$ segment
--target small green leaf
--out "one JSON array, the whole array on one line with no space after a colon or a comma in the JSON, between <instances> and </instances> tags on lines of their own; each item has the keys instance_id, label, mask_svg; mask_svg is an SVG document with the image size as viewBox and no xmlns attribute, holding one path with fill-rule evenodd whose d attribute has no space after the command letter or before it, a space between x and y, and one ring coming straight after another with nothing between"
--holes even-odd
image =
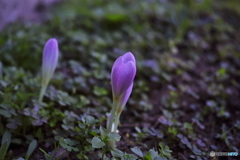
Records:
<instances>
[{"instance_id":1,"label":"small green leaf","mask_svg":"<svg viewBox=\"0 0 240 160\"><path fill-rule=\"evenodd\" d=\"M59 144L64 148L68 150L69 152L73 150L76 151L80 150L79 149L73 146L79 144L77 142L72 140L68 138L66 139L62 138L59 140Z\"/></svg>"},{"instance_id":2,"label":"small green leaf","mask_svg":"<svg viewBox=\"0 0 240 160\"><path fill-rule=\"evenodd\" d=\"M6 141L4 144L3 143L0 149L0 160L4 160L5 155L7 151L8 145Z\"/></svg>"},{"instance_id":3,"label":"small green leaf","mask_svg":"<svg viewBox=\"0 0 240 160\"><path fill-rule=\"evenodd\" d=\"M126 154L125 152L124 159L126 156L126 160L137 160L138 158L138 157L132 154Z\"/></svg>"},{"instance_id":4,"label":"small green leaf","mask_svg":"<svg viewBox=\"0 0 240 160\"><path fill-rule=\"evenodd\" d=\"M221 76L225 75L227 71L225 70L227 69L221 68L217 71L217 73L220 77Z\"/></svg>"},{"instance_id":5,"label":"small green leaf","mask_svg":"<svg viewBox=\"0 0 240 160\"><path fill-rule=\"evenodd\" d=\"M105 88L101 88L97 86L94 86L94 90L93 93L98 96L102 96L107 95L108 92L107 91Z\"/></svg>"},{"instance_id":6,"label":"small green leaf","mask_svg":"<svg viewBox=\"0 0 240 160\"><path fill-rule=\"evenodd\" d=\"M168 132L174 134L172 135L177 135L178 133L177 128L175 127L168 127Z\"/></svg>"},{"instance_id":7,"label":"small green leaf","mask_svg":"<svg viewBox=\"0 0 240 160\"><path fill-rule=\"evenodd\" d=\"M202 151L198 149L196 145L191 146L193 147L192 150L194 154L198 155L202 155Z\"/></svg>"},{"instance_id":8,"label":"small green leaf","mask_svg":"<svg viewBox=\"0 0 240 160\"><path fill-rule=\"evenodd\" d=\"M111 150L111 153L113 157L123 157L124 155L125 154L121 151L117 149L113 149L115 150Z\"/></svg>"},{"instance_id":9,"label":"small green leaf","mask_svg":"<svg viewBox=\"0 0 240 160\"><path fill-rule=\"evenodd\" d=\"M158 152L153 149L150 149L149 152L151 156L152 159L156 158L154 157L159 157L158 154Z\"/></svg>"},{"instance_id":10,"label":"small green leaf","mask_svg":"<svg viewBox=\"0 0 240 160\"><path fill-rule=\"evenodd\" d=\"M111 132L108 134L108 138L111 140L115 141L119 141L121 137L120 135L115 132Z\"/></svg>"},{"instance_id":11,"label":"small green leaf","mask_svg":"<svg viewBox=\"0 0 240 160\"><path fill-rule=\"evenodd\" d=\"M144 156L144 160L152 160L151 154L149 152Z\"/></svg>"},{"instance_id":12,"label":"small green leaf","mask_svg":"<svg viewBox=\"0 0 240 160\"><path fill-rule=\"evenodd\" d=\"M11 133L10 132L6 130L4 133L4 134L2 138L2 146L6 141L8 144L9 145L11 141Z\"/></svg>"},{"instance_id":13,"label":"small green leaf","mask_svg":"<svg viewBox=\"0 0 240 160\"><path fill-rule=\"evenodd\" d=\"M96 123L97 121L94 117L90 116L88 116L85 118L85 122L89 125L92 125Z\"/></svg>"},{"instance_id":14,"label":"small green leaf","mask_svg":"<svg viewBox=\"0 0 240 160\"><path fill-rule=\"evenodd\" d=\"M136 154L141 157L143 157L143 154L141 150L137 147L134 147L130 149Z\"/></svg>"},{"instance_id":15,"label":"small green leaf","mask_svg":"<svg viewBox=\"0 0 240 160\"><path fill-rule=\"evenodd\" d=\"M77 106L80 107L81 109L81 107L90 103L90 100L84 96L82 94L80 97L80 104Z\"/></svg>"},{"instance_id":16,"label":"small green leaf","mask_svg":"<svg viewBox=\"0 0 240 160\"><path fill-rule=\"evenodd\" d=\"M11 142L11 133L10 132L6 130L3 135L2 140L0 151L0 160L4 160L6 153Z\"/></svg>"},{"instance_id":17,"label":"small green leaf","mask_svg":"<svg viewBox=\"0 0 240 160\"><path fill-rule=\"evenodd\" d=\"M28 148L25 158L25 160L28 160L31 155L36 148L37 146L37 142L34 138L34 140L32 140Z\"/></svg>"},{"instance_id":18,"label":"small green leaf","mask_svg":"<svg viewBox=\"0 0 240 160\"><path fill-rule=\"evenodd\" d=\"M6 117L6 118L10 118L11 116L11 115L7 110L1 109L0 110L0 114Z\"/></svg>"},{"instance_id":19,"label":"small green leaf","mask_svg":"<svg viewBox=\"0 0 240 160\"><path fill-rule=\"evenodd\" d=\"M105 144L102 140L97 137L93 137L92 142L92 147L95 148L103 148L101 147L105 146Z\"/></svg>"},{"instance_id":20,"label":"small green leaf","mask_svg":"<svg viewBox=\"0 0 240 160\"><path fill-rule=\"evenodd\" d=\"M100 129L98 130L100 130L101 138L104 139L107 135L107 130L101 126L100 125Z\"/></svg>"},{"instance_id":21,"label":"small green leaf","mask_svg":"<svg viewBox=\"0 0 240 160\"><path fill-rule=\"evenodd\" d=\"M164 143L160 142L159 144L160 148L159 150L162 156L166 157L170 157L171 155L172 150L170 150L170 148L166 145Z\"/></svg>"}]
</instances>

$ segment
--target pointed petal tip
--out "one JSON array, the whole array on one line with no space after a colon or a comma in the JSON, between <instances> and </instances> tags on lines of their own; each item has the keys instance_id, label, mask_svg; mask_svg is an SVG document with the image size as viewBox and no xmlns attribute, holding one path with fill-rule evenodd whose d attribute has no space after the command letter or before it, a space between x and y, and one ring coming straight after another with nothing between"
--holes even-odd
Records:
<instances>
[{"instance_id":1,"label":"pointed petal tip","mask_svg":"<svg viewBox=\"0 0 240 160\"><path fill-rule=\"evenodd\" d=\"M49 51L53 52L57 52L56 54L58 54L58 47L58 43L57 39L53 38L50 38L45 44L44 48L44 52L51 52Z\"/></svg>"},{"instance_id":2,"label":"pointed petal tip","mask_svg":"<svg viewBox=\"0 0 240 160\"><path fill-rule=\"evenodd\" d=\"M130 52L125 53L123 56L122 55L124 63L127 63L129 61L133 61L136 65L136 61L134 55Z\"/></svg>"},{"instance_id":3,"label":"pointed petal tip","mask_svg":"<svg viewBox=\"0 0 240 160\"><path fill-rule=\"evenodd\" d=\"M56 45L54 46L58 47L58 43L57 39L53 38L50 38L46 43L46 45Z\"/></svg>"},{"instance_id":4,"label":"pointed petal tip","mask_svg":"<svg viewBox=\"0 0 240 160\"><path fill-rule=\"evenodd\" d=\"M55 38L51 38L47 41L56 41L57 43L57 39Z\"/></svg>"}]
</instances>

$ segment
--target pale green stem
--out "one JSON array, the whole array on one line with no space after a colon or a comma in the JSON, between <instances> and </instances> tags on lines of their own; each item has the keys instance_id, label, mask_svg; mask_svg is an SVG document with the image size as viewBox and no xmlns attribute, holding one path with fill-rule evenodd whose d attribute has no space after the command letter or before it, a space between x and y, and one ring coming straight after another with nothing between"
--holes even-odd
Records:
<instances>
[{"instance_id":1,"label":"pale green stem","mask_svg":"<svg viewBox=\"0 0 240 160\"><path fill-rule=\"evenodd\" d=\"M116 132L117 131L118 123L119 125L119 120L121 112L118 112L122 109L120 108L121 106L119 105L119 101L114 100L113 103L113 107L111 111L111 115L110 119L108 123L107 130L108 133L112 132ZM115 141L109 141L107 145L109 149L114 149L116 148Z\"/></svg>"},{"instance_id":2,"label":"pale green stem","mask_svg":"<svg viewBox=\"0 0 240 160\"><path fill-rule=\"evenodd\" d=\"M114 100L113 105L111 112L110 119L108 123L107 130L108 133L113 132L113 130L112 125L115 120L116 117L115 117L117 106L116 107L116 103Z\"/></svg>"},{"instance_id":3,"label":"pale green stem","mask_svg":"<svg viewBox=\"0 0 240 160\"><path fill-rule=\"evenodd\" d=\"M39 97L39 102L42 103L43 97L46 91L47 85L42 85Z\"/></svg>"},{"instance_id":4,"label":"pale green stem","mask_svg":"<svg viewBox=\"0 0 240 160\"><path fill-rule=\"evenodd\" d=\"M120 114L116 113L115 117L116 116L114 123L114 132L116 132L118 127L119 122Z\"/></svg>"}]
</instances>

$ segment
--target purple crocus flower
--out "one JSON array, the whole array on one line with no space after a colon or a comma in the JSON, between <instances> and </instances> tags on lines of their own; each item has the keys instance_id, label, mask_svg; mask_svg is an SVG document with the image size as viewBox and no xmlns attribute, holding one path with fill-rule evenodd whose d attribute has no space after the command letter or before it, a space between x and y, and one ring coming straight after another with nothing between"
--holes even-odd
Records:
<instances>
[{"instance_id":1,"label":"purple crocus flower","mask_svg":"<svg viewBox=\"0 0 240 160\"><path fill-rule=\"evenodd\" d=\"M44 47L42 61L42 84L43 86L47 86L49 82L52 77L57 65L58 57L59 56L58 43L56 39L54 38L50 38L46 43Z\"/></svg>"},{"instance_id":2,"label":"purple crocus flower","mask_svg":"<svg viewBox=\"0 0 240 160\"><path fill-rule=\"evenodd\" d=\"M111 75L112 88L113 96L113 100L115 101L119 101L121 107L124 107L132 91L133 83L136 73L136 63L134 55L130 52L128 52L118 58L117 58L113 65Z\"/></svg>"},{"instance_id":3,"label":"purple crocus flower","mask_svg":"<svg viewBox=\"0 0 240 160\"><path fill-rule=\"evenodd\" d=\"M133 85L133 81L135 77L136 73L136 61L134 55L130 52L128 52L123 55L116 59L116 60L113 65L111 74L111 78L113 97L113 106L110 114L108 114L107 129L108 133L113 132L117 132L117 128L119 123L119 119L122 111L127 102L132 91ZM116 147L115 140L112 140L107 143L108 148L111 149L115 149Z\"/></svg>"},{"instance_id":4,"label":"purple crocus flower","mask_svg":"<svg viewBox=\"0 0 240 160\"><path fill-rule=\"evenodd\" d=\"M56 39L54 38L50 38L46 43L44 47L42 61L42 86L39 97L39 102L42 102L43 97L45 93L47 86L52 77L57 65L58 57L59 56L58 43Z\"/></svg>"}]
</instances>

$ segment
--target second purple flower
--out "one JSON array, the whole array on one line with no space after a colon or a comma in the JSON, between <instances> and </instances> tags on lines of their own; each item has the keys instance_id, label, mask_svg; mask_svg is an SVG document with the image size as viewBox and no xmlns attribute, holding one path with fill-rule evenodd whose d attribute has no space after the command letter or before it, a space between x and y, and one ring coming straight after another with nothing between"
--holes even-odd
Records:
<instances>
[{"instance_id":1,"label":"second purple flower","mask_svg":"<svg viewBox=\"0 0 240 160\"><path fill-rule=\"evenodd\" d=\"M58 44L57 40L54 38L50 38L46 43L44 47L42 59L42 85L39 97L39 102L42 102L42 100L49 82L50 82L51 79L56 68L58 60L59 53Z\"/></svg>"}]
</instances>

